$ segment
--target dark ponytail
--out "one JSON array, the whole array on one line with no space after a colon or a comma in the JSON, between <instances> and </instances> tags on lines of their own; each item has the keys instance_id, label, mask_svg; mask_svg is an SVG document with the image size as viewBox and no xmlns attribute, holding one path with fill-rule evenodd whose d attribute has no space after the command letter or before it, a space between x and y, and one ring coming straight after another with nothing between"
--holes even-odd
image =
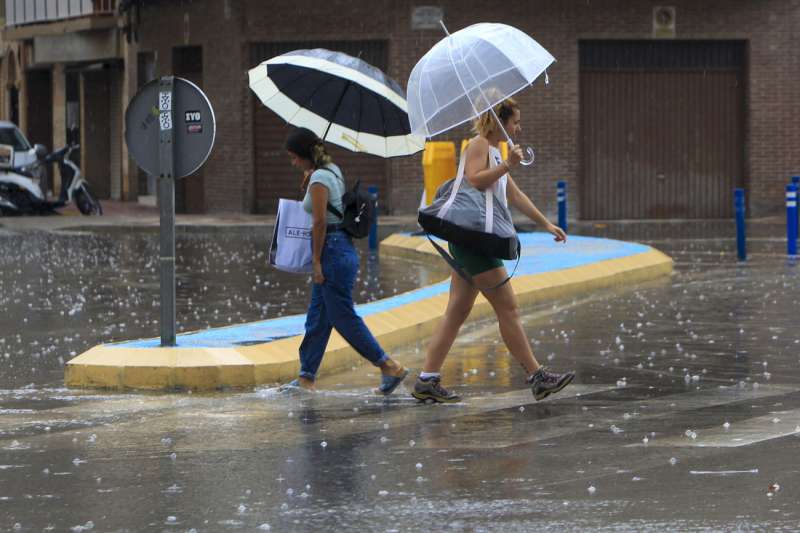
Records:
<instances>
[{"instance_id":1,"label":"dark ponytail","mask_svg":"<svg viewBox=\"0 0 800 533\"><path fill-rule=\"evenodd\" d=\"M319 168L330 163L332 161L326 150L322 141L314 132L306 128L297 128L291 132L287 138L285 145L286 149L303 159L310 160L315 168Z\"/></svg>"}]
</instances>

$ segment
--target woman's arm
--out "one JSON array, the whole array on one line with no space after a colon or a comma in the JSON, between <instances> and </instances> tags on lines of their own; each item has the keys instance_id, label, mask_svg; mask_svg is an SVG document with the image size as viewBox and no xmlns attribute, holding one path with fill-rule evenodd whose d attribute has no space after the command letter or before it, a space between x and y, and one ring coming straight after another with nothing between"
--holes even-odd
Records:
<instances>
[{"instance_id":1,"label":"woman's arm","mask_svg":"<svg viewBox=\"0 0 800 533\"><path fill-rule=\"evenodd\" d=\"M520 190L509 174L507 188L507 199L509 204L516 208L542 228L554 235L557 242L566 241L566 233L559 227L554 225L540 212L527 195Z\"/></svg>"},{"instance_id":2,"label":"woman's arm","mask_svg":"<svg viewBox=\"0 0 800 533\"><path fill-rule=\"evenodd\" d=\"M314 282L320 284L324 282L321 265L321 257L327 230L327 222L326 218L328 198L328 188L324 185L320 183L312 183L309 188L312 206L312 251L314 274Z\"/></svg>"},{"instance_id":3,"label":"woman's arm","mask_svg":"<svg viewBox=\"0 0 800 533\"><path fill-rule=\"evenodd\" d=\"M521 150L517 147L509 152L508 160L494 167L487 167L489 152L489 142L484 137L478 137L471 140L467 147L465 167L465 177L473 187L479 190L484 190L491 186L521 160Z\"/></svg>"}]
</instances>

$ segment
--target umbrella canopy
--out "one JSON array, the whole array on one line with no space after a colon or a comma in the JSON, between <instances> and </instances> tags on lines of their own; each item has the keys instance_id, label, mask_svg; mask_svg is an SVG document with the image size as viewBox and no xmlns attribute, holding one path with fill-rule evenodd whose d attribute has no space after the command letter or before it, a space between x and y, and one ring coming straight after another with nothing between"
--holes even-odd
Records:
<instances>
[{"instance_id":1,"label":"umbrella canopy","mask_svg":"<svg viewBox=\"0 0 800 533\"><path fill-rule=\"evenodd\" d=\"M412 133L430 138L472 119L533 83L555 59L551 54L528 35L513 27L497 23L479 23L460 30L444 38L423 56L412 70L407 87L409 115Z\"/></svg>"},{"instance_id":2,"label":"umbrella canopy","mask_svg":"<svg viewBox=\"0 0 800 533\"><path fill-rule=\"evenodd\" d=\"M364 152L386 158L414 154L424 148L424 138L411 134L405 98L401 87L378 69L361 60L343 53L320 49L298 50L269 59L249 71L249 85L263 103L290 124L312 130L322 139L356 152Z\"/></svg>"}]
</instances>

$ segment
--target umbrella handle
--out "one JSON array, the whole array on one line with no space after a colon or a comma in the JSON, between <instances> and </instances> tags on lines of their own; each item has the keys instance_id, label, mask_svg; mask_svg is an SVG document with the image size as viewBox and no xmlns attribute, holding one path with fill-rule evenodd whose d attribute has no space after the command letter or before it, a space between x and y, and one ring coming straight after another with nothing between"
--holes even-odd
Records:
<instances>
[{"instance_id":1,"label":"umbrella handle","mask_svg":"<svg viewBox=\"0 0 800 533\"><path fill-rule=\"evenodd\" d=\"M521 160L520 163L521 164L525 166L529 166L533 164L535 160L535 156L534 151L530 146L526 146L524 150L527 154L527 158Z\"/></svg>"}]
</instances>

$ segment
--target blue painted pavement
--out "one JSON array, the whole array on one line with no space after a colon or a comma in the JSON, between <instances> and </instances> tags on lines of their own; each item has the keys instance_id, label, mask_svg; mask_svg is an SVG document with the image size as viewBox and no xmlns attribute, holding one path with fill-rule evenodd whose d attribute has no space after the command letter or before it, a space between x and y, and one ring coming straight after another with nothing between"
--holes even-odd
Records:
<instances>
[{"instance_id":1,"label":"blue painted pavement","mask_svg":"<svg viewBox=\"0 0 800 533\"><path fill-rule=\"evenodd\" d=\"M522 257L515 275L529 275L567 269L602 261L635 255L649 251L649 247L644 245L600 238L571 236L566 243L555 243L550 233L519 233L523 249ZM290 336L304 334L305 315L294 315L233 326L217 328L177 335L177 347L228 347L263 343ZM436 284L381 300L356 306L358 313L363 317L382 312L410 303L426 299L449 291L449 279ZM137 348L160 347L160 338L116 343L113 347ZM507 270L512 270L516 261L506 261Z\"/></svg>"}]
</instances>

